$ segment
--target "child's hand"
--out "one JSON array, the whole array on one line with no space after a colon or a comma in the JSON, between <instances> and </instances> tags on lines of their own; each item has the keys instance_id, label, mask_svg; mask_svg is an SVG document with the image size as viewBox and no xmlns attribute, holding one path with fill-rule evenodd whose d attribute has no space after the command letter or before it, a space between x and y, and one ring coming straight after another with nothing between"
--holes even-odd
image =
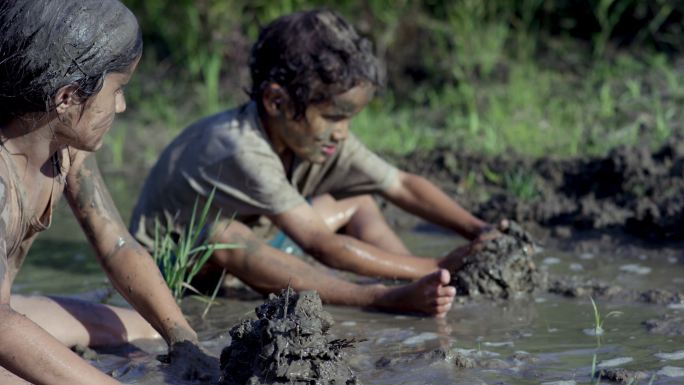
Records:
<instances>
[{"instance_id":1,"label":"child's hand","mask_svg":"<svg viewBox=\"0 0 684 385\"><path fill-rule=\"evenodd\" d=\"M508 219L501 219L497 225L488 224L480 229L478 235L473 241L473 243L484 242L490 240L495 239L499 237L509 229L510 223Z\"/></svg>"},{"instance_id":2,"label":"child's hand","mask_svg":"<svg viewBox=\"0 0 684 385\"><path fill-rule=\"evenodd\" d=\"M206 351L196 344L187 340L172 344L169 348L169 353L158 358L161 362L169 364L171 370L184 380L192 382L209 383L213 383L217 381L219 377L219 368L218 359L209 355Z\"/></svg>"}]
</instances>

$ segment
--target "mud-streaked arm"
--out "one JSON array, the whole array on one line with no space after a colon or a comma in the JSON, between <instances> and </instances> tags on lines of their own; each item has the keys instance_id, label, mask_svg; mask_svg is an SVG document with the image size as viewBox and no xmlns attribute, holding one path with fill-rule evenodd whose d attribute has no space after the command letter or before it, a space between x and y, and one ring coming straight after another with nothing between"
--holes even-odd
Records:
<instances>
[{"instance_id":1,"label":"mud-streaked arm","mask_svg":"<svg viewBox=\"0 0 684 385\"><path fill-rule=\"evenodd\" d=\"M310 205L305 203L285 212L271 217L272 221L308 253L325 265L338 269L368 276L405 279L417 279L435 271L437 267L436 260L408 255L402 255L389 252L363 241L344 234L339 234L330 229L322 218Z\"/></svg>"},{"instance_id":2,"label":"mud-streaked arm","mask_svg":"<svg viewBox=\"0 0 684 385\"><path fill-rule=\"evenodd\" d=\"M451 229L456 232L471 240L475 240L484 232L492 228L491 225L471 214L430 181L418 175L400 171L396 183L383 193L383 196L393 203L405 210L438 225Z\"/></svg>"},{"instance_id":3,"label":"mud-streaked arm","mask_svg":"<svg viewBox=\"0 0 684 385\"><path fill-rule=\"evenodd\" d=\"M198 338L183 316L163 278L148 252L130 235L120 216L104 183L94 156L84 152L80 152L75 155L72 167L67 177L66 197L74 213L96 253L100 263L116 289L164 338L169 345L186 340L196 342Z\"/></svg>"},{"instance_id":4,"label":"mud-streaked arm","mask_svg":"<svg viewBox=\"0 0 684 385\"><path fill-rule=\"evenodd\" d=\"M10 307L10 294L12 277L10 277L7 252L8 235L7 231L8 219L19 217L15 207L9 207L7 202L8 190L4 179L0 175L0 366L29 382L36 384L68 385L87 384L120 384L119 382L107 376L76 355L43 329L23 315L16 312Z\"/></svg>"}]
</instances>

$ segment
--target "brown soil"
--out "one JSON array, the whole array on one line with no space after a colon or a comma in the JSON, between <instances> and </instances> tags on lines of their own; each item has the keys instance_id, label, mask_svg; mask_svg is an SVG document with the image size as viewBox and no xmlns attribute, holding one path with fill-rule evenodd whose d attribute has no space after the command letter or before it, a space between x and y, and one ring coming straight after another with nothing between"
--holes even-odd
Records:
<instances>
[{"instance_id":1,"label":"brown soil","mask_svg":"<svg viewBox=\"0 0 684 385\"><path fill-rule=\"evenodd\" d=\"M543 159L535 161L508 156L504 158L459 153L447 148L438 149L395 160L400 167L426 176L457 197L464 206L478 215L493 222L505 217L523 223L532 222L548 227L559 227L567 237L574 230L600 230L617 229L648 240L684 239L684 137L673 137L655 152L646 144L615 149L605 156L586 159L567 159L563 160Z\"/></svg>"},{"instance_id":2,"label":"brown soil","mask_svg":"<svg viewBox=\"0 0 684 385\"><path fill-rule=\"evenodd\" d=\"M354 343L349 340L331 339L327 333L333 323L332 316L324 311L318 294L312 291L297 293L290 289L286 289L278 296L271 294L266 302L255 310L258 320L246 320L235 326L230 331L232 343L222 351L220 360L222 376L220 385L296 384L309 385L338 384L354 385L359 384L346 361L343 351Z\"/></svg>"},{"instance_id":3,"label":"brown soil","mask_svg":"<svg viewBox=\"0 0 684 385\"><path fill-rule=\"evenodd\" d=\"M517 223L511 221L508 227L501 236L484 242L480 250L466 257L463 265L453 272L451 284L455 287L459 296L467 296L473 298L481 296L493 299L510 299L542 289L546 286L546 275L537 269L532 257L535 247L535 243L530 235L525 232Z\"/></svg>"}]
</instances>

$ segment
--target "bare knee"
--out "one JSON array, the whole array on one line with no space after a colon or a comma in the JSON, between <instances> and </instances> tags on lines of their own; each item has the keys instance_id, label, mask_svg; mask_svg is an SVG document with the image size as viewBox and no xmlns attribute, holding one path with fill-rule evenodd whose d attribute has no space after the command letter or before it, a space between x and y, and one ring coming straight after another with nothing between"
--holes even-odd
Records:
<instances>
[{"instance_id":1,"label":"bare knee","mask_svg":"<svg viewBox=\"0 0 684 385\"><path fill-rule=\"evenodd\" d=\"M376 213L380 213L379 207L376 201L373 196L369 194L365 194L354 198L358 206L357 212L363 212L370 213L368 212Z\"/></svg>"}]
</instances>

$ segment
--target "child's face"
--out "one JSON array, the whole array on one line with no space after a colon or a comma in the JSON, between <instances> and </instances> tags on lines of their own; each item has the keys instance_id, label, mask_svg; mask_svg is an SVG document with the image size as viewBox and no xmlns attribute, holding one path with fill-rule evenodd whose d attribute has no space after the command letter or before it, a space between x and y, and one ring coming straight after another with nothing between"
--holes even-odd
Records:
<instances>
[{"instance_id":1,"label":"child's face","mask_svg":"<svg viewBox=\"0 0 684 385\"><path fill-rule=\"evenodd\" d=\"M126 103L123 88L129 81L138 64L139 57L126 73L110 73L105 76L102 88L94 95L85 101L85 105L75 104L69 107L61 122L66 127L56 129L55 134L63 143L85 151L94 151L101 148L105 135L111 127L116 114L124 112L126 108Z\"/></svg>"},{"instance_id":2,"label":"child's face","mask_svg":"<svg viewBox=\"0 0 684 385\"><path fill-rule=\"evenodd\" d=\"M334 96L331 100L319 104L311 105L306 109L304 117L298 120L293 120L290 113L280 121L280 138L290 150L300 157L314 163L323 163L339 149L339 144L347 138L351 119L365 107L373 97L374 87L367 83L362 83L343 93Z\"/></svg>"}]
</instances>

